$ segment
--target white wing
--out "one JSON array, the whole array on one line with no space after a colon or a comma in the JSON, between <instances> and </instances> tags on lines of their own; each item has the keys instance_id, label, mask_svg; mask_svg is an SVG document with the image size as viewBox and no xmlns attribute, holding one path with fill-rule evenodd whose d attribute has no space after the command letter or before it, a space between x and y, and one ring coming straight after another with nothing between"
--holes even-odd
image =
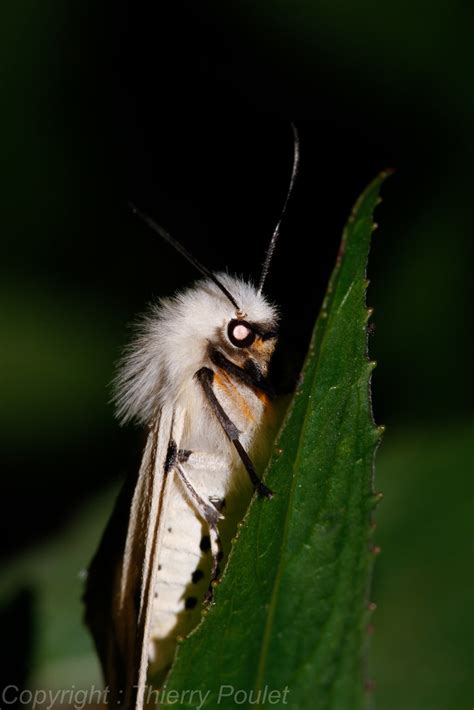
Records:
<instances>
[{"instance_id":1,"label":"white wing","mask_svg":"<svg viewBox=\"0 0 474 710\"><path fill-rule=\"evenodd\" d=\"M130 486L125 486L117 501L116 507L97 553L90 567L85 597L86 607L86 622L92 631L103 667L106 683L110 690L109 703L128 708L142 708L147 674L151 616L157 568L157 558L161 543L171 487L170 482L173 472L169 476L165 474L166 460L171 439L180 441L184 416L166 405L161 411L150 431L132 498Z\"/></svg>"}]
</instances>

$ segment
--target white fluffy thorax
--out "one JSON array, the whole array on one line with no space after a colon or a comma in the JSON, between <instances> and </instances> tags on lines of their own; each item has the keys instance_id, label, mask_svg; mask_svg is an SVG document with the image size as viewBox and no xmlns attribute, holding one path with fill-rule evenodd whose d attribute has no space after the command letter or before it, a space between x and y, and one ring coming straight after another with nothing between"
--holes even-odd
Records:
<instances>
[{"instance_id":1,"label":"white fluffy thorax","mask_svg":"<svg viewBox=\"0 0 474 710\"><path fill-rule=\"evenodd\" d=\"M128 347L121 363L116 383L116 399L118 415L123 422L133 419L141 423L148 423L165 402L175 404L179 401L181 395L189 386L199 368L210 365L207 353L209 344L225 333L229 321L236 317L236 309L225 295L212 280L207 279L196 282L193 286L171 298L161 300L151 308L138 325L136 337ZM251 284L225 273L218 273L218 279L232 295L249 322L275 322L277 318L276 308Z\"/></svg>"}]
</instances>

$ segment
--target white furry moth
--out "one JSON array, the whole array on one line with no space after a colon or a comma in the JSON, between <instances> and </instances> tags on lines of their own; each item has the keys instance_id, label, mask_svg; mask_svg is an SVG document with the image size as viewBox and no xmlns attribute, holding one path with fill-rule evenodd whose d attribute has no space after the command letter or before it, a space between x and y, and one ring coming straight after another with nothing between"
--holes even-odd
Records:
<instances>
[{"instance_id":1,"label":"white furry moth","mask_svg":"<svg viewBox=\"0 0 474 710\"><path fill-rule=\"evenodd\" d=\"M173 660L178 635L185 635L196 622L193 609L199 610L199 598L211 599L213 582L218 578L221 553L220 532L226 518L232 520L238 507L239 492L248 477L260 496L271 497L272 493L259 478L251 457L257 434L268 411L270 392L266 374L277 336L277 311L261 293L298 167L298 139L295 128L293 169L287 197L268 249L258 288L226 273L211 274L163 229L135 208L135 213L194 264L207 277L173 298L159 302L143 320L139 332L123 358L117 381L118 415L123 421L134 420L148 427L148 437L137 479L125 482L97 552L89 568L85 594L86 622L92 632L102 666L111 705L142 709L148 671L162 678Z\"/></svg>"}]
</instances>

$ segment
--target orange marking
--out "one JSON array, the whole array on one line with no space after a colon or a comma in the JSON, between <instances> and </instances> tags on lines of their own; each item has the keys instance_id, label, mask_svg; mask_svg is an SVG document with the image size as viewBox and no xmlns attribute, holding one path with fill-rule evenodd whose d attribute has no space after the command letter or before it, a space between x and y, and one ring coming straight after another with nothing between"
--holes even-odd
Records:
<instances>
[{"instance_id":1,"label":"orange marking","mask_svg":"<svg viewBox=\"0 0 474 710\"><path fill-rule=\"evenodd\" d=\"M252 345L252 349L254 349L265 356L269 356L273 351L275 347L275 342L273 339L264 341L261 337L257 337Z\"/></svg>"},{"instance_id":2,"label":"orange marking","mask_svg":"<svg viewBox=\"0 0 474 710\"><path fill-rule=\"evenodd\" d=\"M233 402L236 407L238 408L245 419L251 422L255 421L255 416L250 405L233 382L226 372L220 369L215 372L214 381L217 387L221 389Z\"/></svg>"}]
</instances>

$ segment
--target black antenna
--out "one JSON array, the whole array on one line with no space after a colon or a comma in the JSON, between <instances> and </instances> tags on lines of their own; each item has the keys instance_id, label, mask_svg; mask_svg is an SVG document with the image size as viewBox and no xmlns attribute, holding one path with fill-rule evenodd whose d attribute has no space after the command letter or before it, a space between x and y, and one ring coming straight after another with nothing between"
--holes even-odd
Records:
<instances>
[{"instance_id":1,"label":"black antenna","mask_svg":"<svg viewBox=\"0 0 474 710\"><path fill-rule=\"evenodd\" d=\"M281 214L276 225L266 253L261 275L258 289L258 293L262 292L263 286L269 271L270 265L278 238L282 221L285 215L290 196L291 196L298 171L300 154L299 145L299 137L295 124L291 123L294 138L293 147L293 163L291 176L288 190Z\"/></svg>"},{"instance_id":2,"label":"black antenna","mask_svg":"<svg viewBox=\"0 0 474 710\"><path fill-rule=\"evenodd\" d=\"M162 227L159 225L150 217L137 208L133 203L129 202L128 204L134 214L138 216L143 222L172 246L199 271L213 281L224 294L236 309L240 312L240 308L231 294L223 285L212 272L205 267L194 257L176 240Z\"/></svg>"}]
</instances>

